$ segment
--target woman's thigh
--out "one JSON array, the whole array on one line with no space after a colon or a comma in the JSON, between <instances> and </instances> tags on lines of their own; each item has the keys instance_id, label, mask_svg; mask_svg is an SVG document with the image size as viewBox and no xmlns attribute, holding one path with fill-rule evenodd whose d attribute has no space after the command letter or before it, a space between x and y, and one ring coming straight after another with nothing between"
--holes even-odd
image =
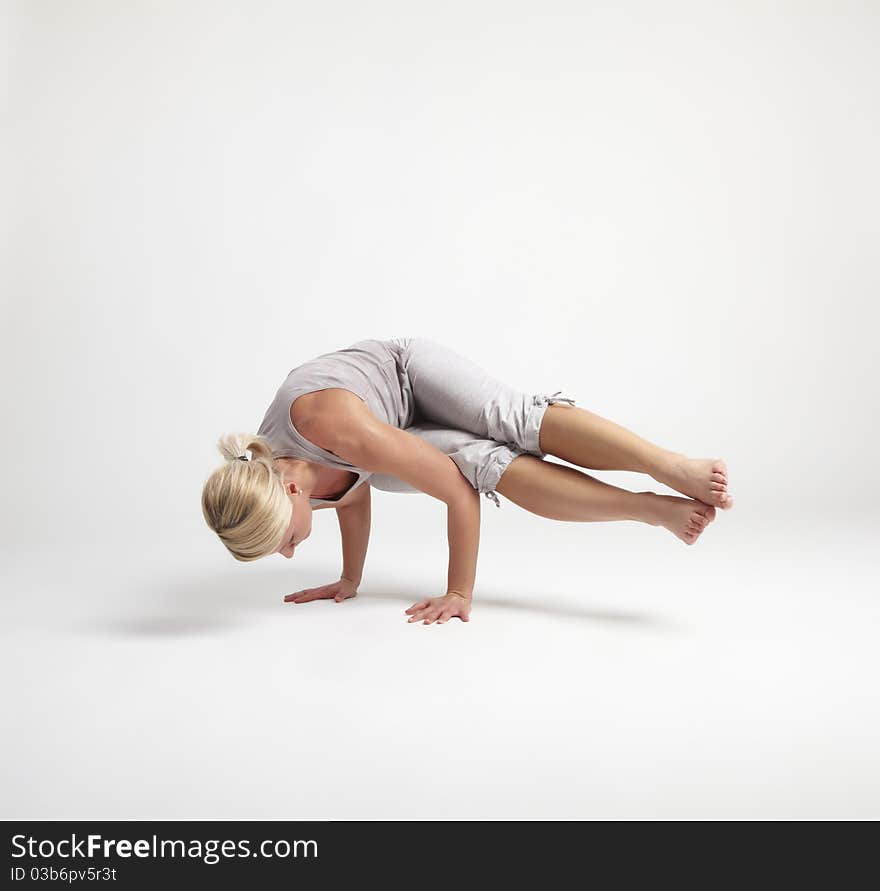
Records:
<instances>
[{"instance_id":1,"label":"woman's thigh","mask_svg":"<svg viewBox=\"0 0 880 891\"><path fill-rule=\"evenodd\" d=\"M503 473L514 458L523 453L519 448L490 439L481 437L469 431L446 427L425 421L406 427L406 432L418 436L437 448L452 459L462 474L479 493L493 492ZM370 484L379 490L395 492L413 492L418 491L396 477L385 474L371 474Z\"/></svg>"},{"instance_id":2,"label":"woman's thigh","mask_svg":"<svg viewBox=\"0 0 880 891\"><path fill-rule=\"evenodd\" d=\"M484 440L491 440L544 458L538 443L541 421L548 405L556 401L575 401L568 398L525 392L504 383L469 358L430 338L412 337L403 339L402 366L412 391L415 410L414 422L420 423L424 421L450 429L469 432Z\"/></svg>"}]
</instances>

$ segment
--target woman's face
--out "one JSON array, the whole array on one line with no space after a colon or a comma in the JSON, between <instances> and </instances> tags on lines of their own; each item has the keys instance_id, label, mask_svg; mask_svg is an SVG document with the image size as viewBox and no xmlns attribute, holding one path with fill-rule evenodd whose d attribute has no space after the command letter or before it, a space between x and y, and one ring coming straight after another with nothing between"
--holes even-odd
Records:
<instances>
[{"instance_id":1,"label":"woman's face","mask_svg":"<svg viewBox=\"0 0 880 891\"><path fill-rule=\"evenodd\" d=\"M287 481L285 485L288 496L292 504L292 516L281 545L277 552L288 558L292 557L298 544L310 536L312 528L312 508L307 497L303 494L299 486L295 482Z\"/></svg>"}]
</instances>

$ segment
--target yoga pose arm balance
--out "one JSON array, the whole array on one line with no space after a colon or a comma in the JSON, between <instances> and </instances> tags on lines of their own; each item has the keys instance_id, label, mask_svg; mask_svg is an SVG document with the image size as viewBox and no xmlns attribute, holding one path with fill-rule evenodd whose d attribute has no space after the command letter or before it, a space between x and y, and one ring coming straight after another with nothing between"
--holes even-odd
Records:
<instances>
[{"instance_id":1,"label":"yoga pose arm balance","mask_svg":"<svg viewBox=\"0 0 880 891\"><path fill-rule=\"evenodd\" d=\"M446 504L449 559L446 594L423 600L406 610L410 622L442 623L453 617L468 621L474 587L480 533L481 493L501 505L498 494L535 515L560 522L633 521L665 528L686 545L694 545L720 510L732 508L726 463L721 458L695 458L657 446L622 426L574 404L574 399L519 390L493 377L468 358L427 337L369 339L306 362L291 371L268 408L258 433L221 436L217 447L227 460L205 482L202 494L203 517L237 561L249 562L276 553L289 559L311 533L313 511L335 507L342 537L343 568L338 581L286 595L285 602L302 603L326 598L340 602L355 596L361 580L370 534L371 510L370 487L393 492L423 492ZM577 468L644 473L685 497L628 490L603 482ZM551 455L569 464L544 460Z\"/></svg>"},{"instance_id":2,"label":"yoga pose arm balance","mask_svg":"<svg viewBox=\"0 0 880 891\"><path fill-rule=\"evenodd\" d=\"M343 390L331 395L326 390L322 408L298 426L301 432L318 446L369 472L391 475L412 487L445 503L447 507L447 535L449 554L446 595L422 600L409 609L410 621L426 620L444 622L455 616L467 621L475 582L480 530L480 497L449 457L423 439L380 421L373 416L361 400ZM354 564L352 572L359 575L364 559L353 552L348 558ZM343 529L344 551L346 532L354 539L363 534L364 543L368 535L355 529L353 520L350 530ZM351 505L336 510L349 511Z\"/></svg>"}]
</instances>

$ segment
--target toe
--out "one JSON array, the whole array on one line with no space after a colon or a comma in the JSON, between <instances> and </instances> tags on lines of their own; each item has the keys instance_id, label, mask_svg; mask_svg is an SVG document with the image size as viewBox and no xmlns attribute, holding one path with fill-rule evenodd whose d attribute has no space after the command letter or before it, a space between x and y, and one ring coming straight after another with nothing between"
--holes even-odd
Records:
<instances>
[{"instance_id":1,"label":"toe","mask_svg":"<svg viewBox=\"0 0 880 891\"><path fill-rule=\"evenodd\" d=\"M711 481L713 482L722 483L726 484L727 481L726 476L720 473L714 472L711 476Z\"/></svg>"},{"instance_id":2,"label":"toe","mask_svg":"<svg viewBox=\"0 0 880 891\"><path fill-rule=\"evenodd\" d=\"M726 463L721 459L715 459L712 464L712 472L720 474L726 477L727 475L727 470Z\"/></svg>"}]
</instances>

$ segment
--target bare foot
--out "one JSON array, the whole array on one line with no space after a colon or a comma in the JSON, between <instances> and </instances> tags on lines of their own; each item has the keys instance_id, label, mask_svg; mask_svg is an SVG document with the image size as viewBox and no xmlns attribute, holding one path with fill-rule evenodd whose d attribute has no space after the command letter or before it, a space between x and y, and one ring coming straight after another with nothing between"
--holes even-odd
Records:
<instances>
[{"instance_id":1,"label":"bare foot","mask_svg":"<svg viewBox=\"0 0 880 891\"><path fill-rule=\"evenodd\" d=\"M707 504L727 510L733 506L733 498L728 492L728 476L726 464L722 459L693 459L683 455L674 455L662 473L655 476L657 480L683 494Z\"/></svg>"},{"instance_id":2,"label":"bare foot","mask_svg":"<svg viewBox=\"0 0 880 891\"><path fill-rule=\"evenodd\" d=\"M698 500L650 493L655 495L653 507L653 525L661 525L689 545L693 545L708 525L715 517L715 508Z\"/></svg>"}]
</instances>

